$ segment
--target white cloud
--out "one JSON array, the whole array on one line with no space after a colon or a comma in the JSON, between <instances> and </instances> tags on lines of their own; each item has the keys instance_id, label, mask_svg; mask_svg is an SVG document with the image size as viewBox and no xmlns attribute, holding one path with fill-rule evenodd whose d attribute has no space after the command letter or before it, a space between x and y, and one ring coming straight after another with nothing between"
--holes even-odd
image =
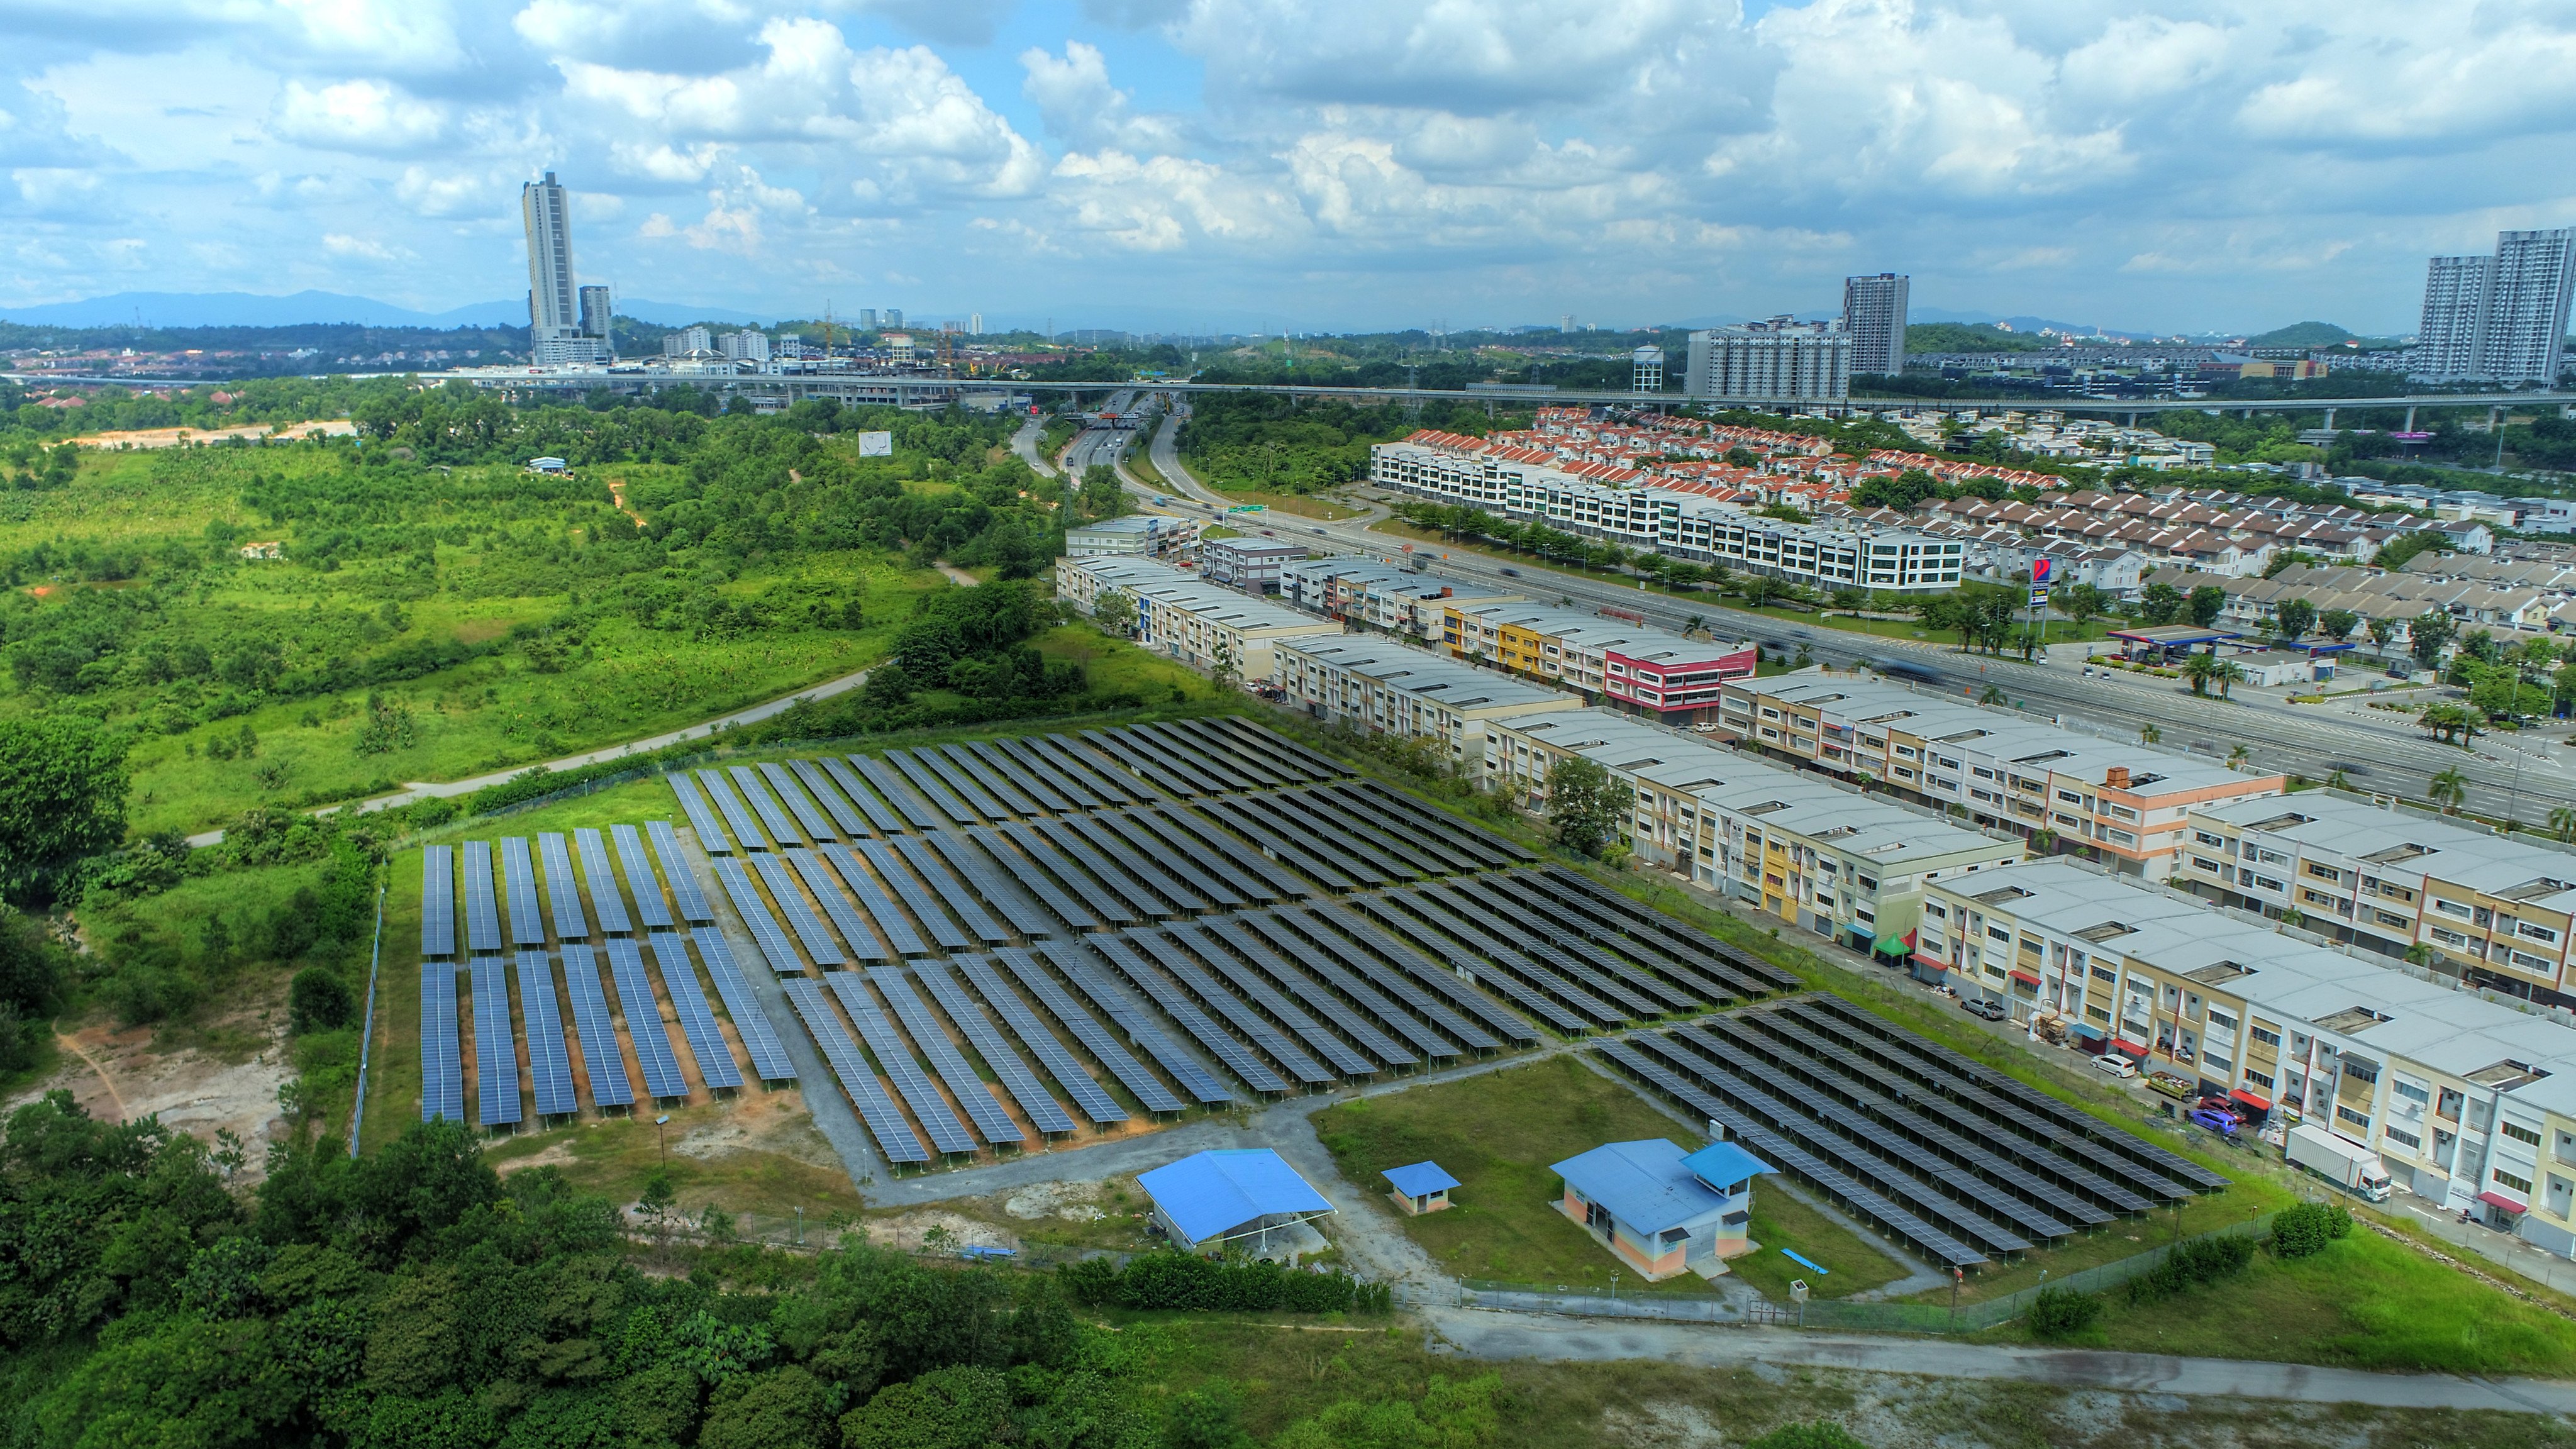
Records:
<instances>
[{"instance_id":1,"label":"white cloud","mask_svg":"<svg viewBox=\"0 0 2576 1449\"><path fill-rule=\"evenodd\" d=\"M288 82L280 96L270 126L277 136L319 149L380 152L396 154L414 153L438 141L446 129L446 118L441 108L413 97L391 84L374 80L353 80L314 88L299 80Z\"/></svg>"},{"instance_id":2,"label":"white cloud","mask_svg":"<svg viewBox=\"0 0 2576 1449\"><path fill-rule=\"evenodd\" d=\"M327 233L321 238L324 250L334 256L386 261L395 260L395 253L379 242L342 233Z\"/></svg>"},{"instance_id":3,"label":"white cloud","mask_svg":"<svg viewBox=\"0 0 2576 1449\"><path fill-rule=\"evenodd\" d=\"M1132 94L1112 87L1103 53L1093 46L1074 39L1067 42L1061 60L1034 46L1018 57L1026 75L1022 93L1038 107L1049 132L1075 149L1114 147L1137 152L1159 153L1177 149L1182 143L1180 128L1170 117L1133 115Z\"/></svg>"}]
</instances>

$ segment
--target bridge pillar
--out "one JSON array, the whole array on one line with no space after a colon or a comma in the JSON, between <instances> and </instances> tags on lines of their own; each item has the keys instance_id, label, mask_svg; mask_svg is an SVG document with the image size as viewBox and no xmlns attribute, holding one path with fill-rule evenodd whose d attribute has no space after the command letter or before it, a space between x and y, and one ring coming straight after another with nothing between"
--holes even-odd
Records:
<instances>
[{"instance_id":1,"label":"bridge pillar","mask_svg":"<svg viewBox=\"0 0 2576 1449\"><path fill-rule=\"evenodd\" d=\"M2409 405L2406 410L2404 426L2403 430L2411 433L2416 430L2416 420L2417 408L2413 405Z\"/></svg>"},{"instance_id":2,"label":"bridge pillar","mask_svg":"<svg viewBox=\"0 0 2576 1449\"><path fill-rule=\"evenodd\" d=\"M2325 410L2324 419L2324 430L2331 434L2334 430L2334 420L2336 409L2330 407Z\"/></svg>"}]
</instances>

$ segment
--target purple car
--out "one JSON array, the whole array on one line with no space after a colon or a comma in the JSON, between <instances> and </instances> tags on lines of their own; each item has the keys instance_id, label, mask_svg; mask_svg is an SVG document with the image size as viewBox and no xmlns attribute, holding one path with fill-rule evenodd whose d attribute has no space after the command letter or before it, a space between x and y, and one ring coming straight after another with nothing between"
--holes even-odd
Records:
<instances>
[{"instance_id":1,"label":"purple car","mask_svg":"<svg viewBox=\"0 0 2576 1449\"><path fill-rule=\"evenodd\" d=\"M2196 1108L2187 1114L2188 1120L2195 1125L2227 1137L2233 1137L2239 1129L2238 1119L2232 1114L2203 1108Z\"/></svg>"}]
</instances>

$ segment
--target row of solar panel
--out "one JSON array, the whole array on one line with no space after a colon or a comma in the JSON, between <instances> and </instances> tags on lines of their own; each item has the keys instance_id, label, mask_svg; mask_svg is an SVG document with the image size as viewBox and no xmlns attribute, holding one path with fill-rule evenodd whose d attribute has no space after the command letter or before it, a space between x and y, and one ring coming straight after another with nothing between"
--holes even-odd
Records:
<instances>
[{"instance_id":1,"label":"row of solar panel","mask_svg":"<svg viewBox=\"0 0 2576 1449\"><path fill-rule=\"evenodd\" d=\"M1533 860L1525 849L1372 782L1361 781L1238 796L1207 802L1199 808L1228 828L1332 891L1344 892L1396 882L1490 870Z\"/></svg>"},{"instance_id":2,"label":"row of solar panel","mask_svg":"<svg viewBox=\"0 0 2576 1449\"><path fill-rule=\"evenodd\" d=\"M1067 735L1005 739L891 752L883 758L857 755L673 773L673 792L705 848L716 855L983 824L1008 819L1074 813L1152 801L1154 794Z\"/></svg>"},{"instance_id":3,"label":"row of solar panel","mask_svg":"<svg viewBox=\"0 0 2576 1449\"><path fill-rule=\"evenodd\" d=\"M1347 768L1276 733L1235 715L1082 732L1083 740L1172 795L1213 796L1255 789L1340 779L1352 774Z\"/></svg>"},{"instance_id":4,"label":"row of solar panel","mask_svg":"<svg viewBox=\"0 0 2576 1449\"><path fill-rule=\"evenodd\" d=\"M593 953L581 890L575 883L571 847L578 847L592 909L609 935L602 946L646 1093L655 1098L685 1097L689 1089L632 931L638 917L648 930L667 997L705 1085L714 1090L740 1086L740 1070L701 988L637 830L620 824L613 831L636 906L632 916L598 830L539 836L562 973L548 957L544 913L538 907L534 861L523 838L504 839L501 854L520 989L518 1018L526 1030L513 1033L489 841L425 849L423 882L424 1116L462 1116L463 1069L454 1001L454 955L455 877L461 854L475 1011L480 1119L488 1126L519 1121L518 1042L524 1042L537 1115L545 1117L576 1111L572 1070L558 1009L558 978L569 1002L593 1102L600 1107L630 1105L636 1097ZM713 918L666 821L646 827L668 875L680 918L698 926L699 950L758 1073L766 1081L795 1076L765 1015L711 923ZM433 1000L442 989L449 993L443 1010ZM509 1073L480 1067L511 1062Z\"/></svg>"}]
</instances>

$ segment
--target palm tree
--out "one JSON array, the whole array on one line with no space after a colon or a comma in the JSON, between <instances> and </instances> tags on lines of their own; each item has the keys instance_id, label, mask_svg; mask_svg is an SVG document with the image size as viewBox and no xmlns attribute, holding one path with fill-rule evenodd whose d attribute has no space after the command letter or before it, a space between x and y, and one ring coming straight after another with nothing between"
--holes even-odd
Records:
<instances>
[{"instance_id":1,"label":"palm tree","mask_svg":"<svg viewBox=\"0 0 2576 1449\"><path fill-rule=\"evenodd\" d=\"M2233 682L2242 682L2248 677L2242 665L2233 660L2217 660L2211 672L2211 678L2218 681L2221 697L2228 697Z\"/></svg>"},{"instance_id":2,"label":"palm tree","mask_svg":"<svg viewBox=\"0 0 2576 1449\"><path fill-rule=\"evenodd\" d=\"M1703 615L1695 614L1688 617L1685 622L1684 632L1685 636L1694 635L1707 628L1707 618Z\"/></svg>"},{"instance_id":3,"label":"palm tree","mask_svg":"<svg viewBox=\"0 0 2576 1449\"><path fill-rule=\"evenodd\" d=\"M1989 684L1982 692L1977 700L1980 705L2002 705L2008 702L2006 694L1997 685Z\"/></svg>"},{"instance_id":4,"label":"palm tree","mask_svg":"<svg viewBox=\"0 0 2576 1449\"><path fill-rule=\"evenodd\" d=\"M2147 745L2155 745L2161 741L2161 729L2157 724L2150 722L2140 727L2140 743Z\"/></svg>"},{"instance_id":5,"label":"palm tree","mask_svg":"<svg viewBox=\"0 0 2576 1449\"><path fill-rule=\"evenodd\" d=\"M2214 655L2206 653L2194 653L2185 661L2183 672L2190 683L2194 695L2206 695L2208 686L2218 670L2219 662Z\"/></svg>"},{"instance_id":6,"label":"palm tree","mask_svg":"<svg viewBox=\"0 0 2576 1449\"><path fill-rule=\"evenodd\" d=\"M2325 782L2326 786L2333 789L2348 790L2352 788L2346 772L2340 768L2332 770Z\"/></svg>"},{"instance_id":7,"label":"palm tree","mask_svg":"<svg viewBox=\"0 0 2576 1449\"><path fill-rule=\"evenodd\" d=\"M2250 750L2244 744L2240 743L2233 747L2226 760L2227 766L2232 770L2242 770L2250 760Z\"/></svg>"},{"instance_id":8,"label":"palm tree","mask_svg":"<svg viewBox=\"0 0 2576 1449\"><path fill-rule=\"evenodd\" d=\"M2456 813L2464 806L2468 783L2461 771L2453 766L2434 776L2428 784L2428 799L2444 808L2444 813Z\"/></svg>"},{"instance_id":9,"label":"palm tree","mask_svg":"<svg viewBox=\"0 0 2576 1449\"><path fill-rule=\"evenodd\" d=\"M2548 819L2549 828L2554 837L2565 843L2576 843L2576 806L2562 806L2553 809Z\"/></svg>"}]
</instances>

